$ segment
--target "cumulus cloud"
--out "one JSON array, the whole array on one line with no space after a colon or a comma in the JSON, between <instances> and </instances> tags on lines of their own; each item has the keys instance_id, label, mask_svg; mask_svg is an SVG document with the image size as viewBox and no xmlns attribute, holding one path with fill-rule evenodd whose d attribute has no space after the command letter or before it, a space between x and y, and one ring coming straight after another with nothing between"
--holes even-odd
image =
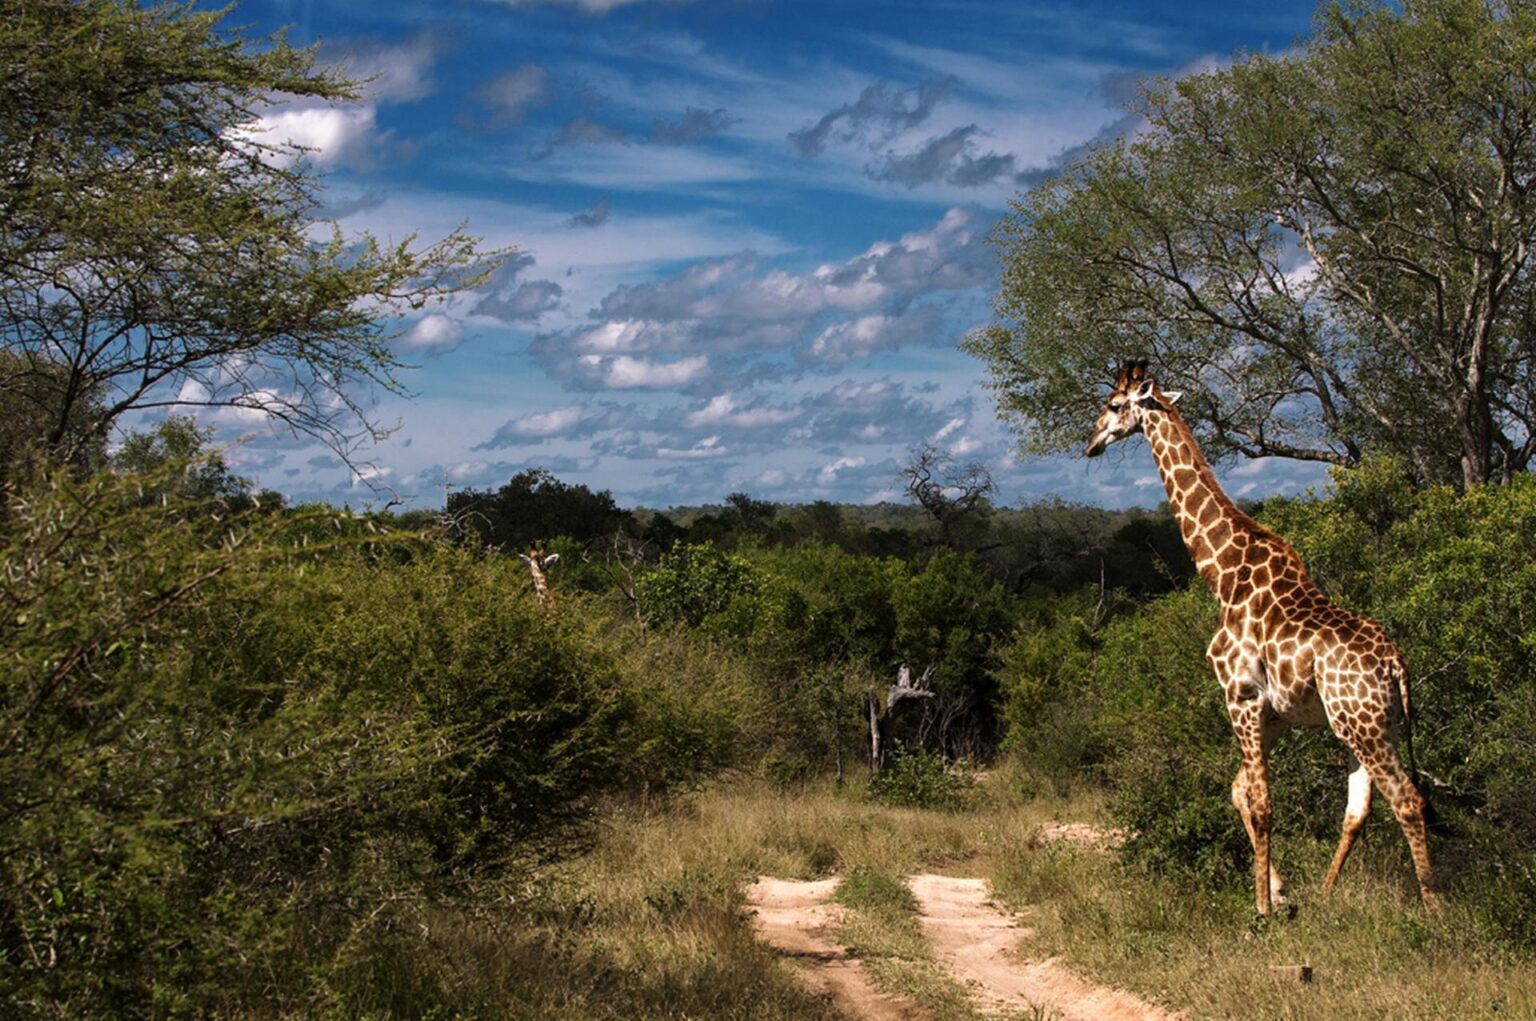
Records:
<instances>
[{"instance_id":1,"label":"cumulus cloud","mask_svg":"<svg viewBox=\"0 0 1536 1021\"><path fill-rule=\"evenodd\" d=\"M431 313L416 321L395 343L406 352L433 355L445 353L458 347L463 340L463 328L460 322L440 313Z\"/></svg>"},{"instance_id":2,"label":"cumulus cloud","mask_svg":"<svg viewBox=\"0 0 1536 1021\"><path fill-rule=\"evenodd\" d=\"M879 352L896 349L914 343L930 342L943 336L942 316L938 309L930 306L915 306L898 315L875 314L835 323L821 331L806 350L806 357L811 361L825 363L840 363L868 357Z\"/></svg>"},{"instance_id":3,"label":"cumulus cloud","mask_svg":"<svg viewBox=\"0 0 1536 1021\"><path fill-rule=\"evenodd\" d=\"M590 312L590 323L535 337L528 351L553 375L574 385L594 388L638 385L663 389L671 379L676 388L699 394L704 382L755 381L795 371L794 366L838 364L915 344L929 344L958 334L945 323L947 301L983 301L982 289L996 279L995 263L971 212L953 208L931 228L877 243L848 260L796 272L775 268L751 253L702 260L665 279L616 287ZM656 365L686 366L689 371L656 369ZM925 298L946 291L950 298Z\"/></svg>"},{"instance_id":4,"label":"cumulus cloud","mask_svg":"<svg viewBox=\"0 0 1536 1021\"><path fill-rule=\"evenodd\" d=\"M730 394L722 394L713 398L703 407L688 413L685 420L689 426L724 426L749 429L778 425L793 421L803 415L803 409L790 407L772 407L759 402L746 406L738 405Z\"/></svg>"},{"instance_id":5,"label":"cumulus cloud","mask_svg":"<svg viewBox=\"0 0 1536 1021\"><path fill-rule=\"evenodd\" d=\"M844 456L822 467L818 473L818 481L823 485L828 485L836 481L839 473L845 470L864 467L868 461L863 456Z\"/></svg>"},{"instance_id":6,"label":"cumulus cloud","mask_svg":"<svg viewBox=\"0 0 1536 1021\"><path fill-rule=\"evenodd\" d=\"M604 386L615 389L677 389L702 377L709 369L709 357L701 355L668 362L635 358L625 355L609 359L598 356L585 356L592 360L589 364L600 367Z\"/></svg>"},{"instance_id":7,"label":"cumulus cloud","mask_svg":"<svg viewBox=\"0 0 1536 1021\"><path fill-rule=\"evenodd\" d=\"M545 411L530 412L510 419L497 428L492 437L470 448L479 451L542 443L552 439L573 439L587 437L601 432L621 429L635 419L635 409L631 406L602 402L590 404L575 404Z\"/></svg>"},{"instance_id":8,"label":"cumulus cloud","mask_svg":"<svg viewBox=\"0 0 1536 1021\"><path fill-rule=\"evenodd\" d=\"M324 56L346 77L365 80L365 101L351 104L334 104L310 98L271 103L256 110L255 119L232 130L231 135L261 147L261 159L274 166L288 166L302 159L321 167L345 166L357 169L370 169L383 159L404 160L415 155L416 147L377 127L379 106L413 101L431 94L436 87L430 72L446 48L442 40L427 31L394 46L371 42L349 42L330 48Z\"/></svg>"},{"instance_id":9,"label":"cumulus cloud","mask_svg":"<svg viewBox=\"0 0 1536 1021\"><path fill-rule=\"evenodd\" d=\"M790 133L788 138L802 158L819 156L832 141L852 143L877 148L904 131L923 123L956 82L952 76L921 84L909 89L896 89L882 83L866 87L856 100L826 114L815 123Z\"/></svg>"},{"instance_id":10,"label":"cumulus cloud","mask_svg":"<svg viewBox=\"0 0 1536 1021\"><path fill-rule=\"evenodd\" d=\"M510 324L533 322L545 313L558 307L564 291L559 284L548 280L521 280L522 273L535 265L535 258L525 253L516 253L496 270L482 288L482 298L472 309L473 314L490 316Z\"/></svg>"},{"instance_id":11,"label":"cumulus cloud","mask_svg":"<svg viewBox=\"0 0 1536 1021\"><path fill-rule=\"evenodd\" d=\"M687 449L677 449L666 447L657 447L656 456L664 459L689 460L711 459L723 456L729 453L728 448L721 443L718 434L704 438Z\"/></svg>"}]
</instances>

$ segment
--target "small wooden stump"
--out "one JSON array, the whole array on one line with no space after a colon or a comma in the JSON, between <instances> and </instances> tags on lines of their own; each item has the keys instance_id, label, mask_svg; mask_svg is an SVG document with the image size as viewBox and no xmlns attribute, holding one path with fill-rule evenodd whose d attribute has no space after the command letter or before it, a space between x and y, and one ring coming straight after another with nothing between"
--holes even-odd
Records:
<instances>
[{"instance_id":1,"label":"small wooden stump","mask_svg":"<svg viewBox=\"0 0 1536 1021\"><path fill-rule=\"evenodd\" d=\"M1300 983L1308 983L1312 981L1313 975L1312 965L1300 964L1302 965L1273 965L1268 968L1272 977L1280 981Z\"/></svg>"}]
</instances>

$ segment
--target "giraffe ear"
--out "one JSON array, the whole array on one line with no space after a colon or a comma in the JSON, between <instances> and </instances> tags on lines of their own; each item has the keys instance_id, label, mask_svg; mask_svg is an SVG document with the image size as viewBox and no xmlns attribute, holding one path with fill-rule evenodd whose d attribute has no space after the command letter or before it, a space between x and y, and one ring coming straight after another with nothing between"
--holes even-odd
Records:
<instances>
[{"instance_id":1,"label":"giraffe ear","mask_svg":"<svg viewBox=\"0 0 1536 1021\"><path fill-rule=\"evenodd\" d=\"M553 564L559 560L559 553L549 555L544 558L543 562L546 567Z\"/></svg>"},{"instance_id":2,"label":"giraffe ear","mask_svg":"<svg viewBox=\"0 0 1536 1021\"><path fill-rule=\"evenodd\" d=\"M518 555L519 559L525 563L531 563L532 561L528 555L519 553Z\"/></svg>"},{"instance_id":3,"label":"giraffe ear","mask_svg":"<svg viewBox=\"0 0 1536 1021\"><path fill-rule=\"evenodd\" d=\"M1167 404L1172 405L1177 403L1182 396L1182 392L1178 391L1170 392L1165 391L1163 396Z\"/></svg>"}]
</instances>

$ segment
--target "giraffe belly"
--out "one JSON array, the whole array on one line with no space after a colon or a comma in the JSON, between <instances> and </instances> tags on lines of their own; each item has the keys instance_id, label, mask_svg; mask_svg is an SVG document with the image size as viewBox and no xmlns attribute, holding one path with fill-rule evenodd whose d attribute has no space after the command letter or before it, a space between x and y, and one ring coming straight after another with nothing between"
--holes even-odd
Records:
<instances>
[{"instance_id":1,"label":"giraffe belly","mask_svg":"<svg viewBox=\"0 0 1536 1021\"><path fill-rule=\"evenodd\" d=\"M1272 711L1279 717L1294 726L1305 727L1322 727L1328 724L1326 711L1316 686L1311 682L1310 671L1301 671L1294 660L1281 659L1266 662L1264 671L1266 683L1266 700Z\"/></svg>"}]
</instances>

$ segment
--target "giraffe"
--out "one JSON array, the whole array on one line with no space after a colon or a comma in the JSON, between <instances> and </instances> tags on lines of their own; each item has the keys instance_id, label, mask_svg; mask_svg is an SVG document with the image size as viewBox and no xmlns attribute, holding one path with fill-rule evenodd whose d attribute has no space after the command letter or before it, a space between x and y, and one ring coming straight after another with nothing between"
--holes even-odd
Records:
<instances>
[{"instance_id":1,"label":"giraffe","mask_svg":"<svg viewBox=\"0 0 1536 1021\"><path fill-rule=\"evenodd\" d=\"M544 610L552 613L556 607L556 601L553 591L548 587L547 568L559 560L559 553L549 554L536 547L531 547L527 554L519 554L519 558L528 566L536 599Z\"/></svg>"},{"instance_id":2,"label":"giraffe","mask_svg":"<svg viewBox=\"0 0 1536 1021\"><path fill-rule=\"evenodd\" d=\"M1112 443L1140 432L1146 436L1186 546L1201 576L1221 605L1221 623L1207 650L1207 659L1221 685L1242 761L1230 793L1254 850L1255 905L1260 916L1268 915L1272 904L1284 904L1285 887L1270 857L1271 810L1266 759L1271 747L1291 726L1330 727L1351 752L1347 804L1341 837L1322 888L1330 893L1368 815L1373 788L1387 799L1409 844L1421 895L1429 911L1438 907L1427 844L1425 800L1405 770L1391 740L1398 724L1411 718L1404 659L1380 625L1331 603L1313 583L1293 546L1239 510L1219 486L1190 429L1175 406L1180 394L1162 391L1146 373L1146 360L1125 362L1084 454L1096 458Z\"/></svg>"}]
</instances>

